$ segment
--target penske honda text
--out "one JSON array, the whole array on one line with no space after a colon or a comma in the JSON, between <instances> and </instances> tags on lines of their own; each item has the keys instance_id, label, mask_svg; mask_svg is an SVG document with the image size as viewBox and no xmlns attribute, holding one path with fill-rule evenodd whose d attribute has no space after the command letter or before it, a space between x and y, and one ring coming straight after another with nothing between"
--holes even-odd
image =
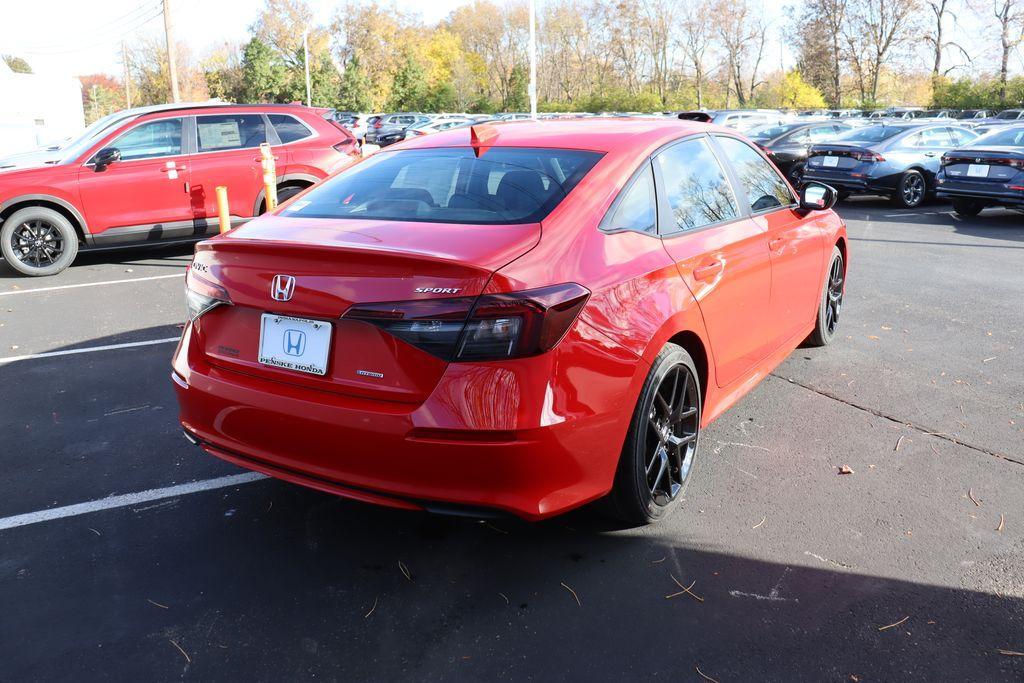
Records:
<instances>
[{"instance_id":1,"label":"penske honda text","mask_svg":"<svg viewBox=\"0 0 1024 683\"><path fill-rule=\"evenodd\" d=\"M700 430L742 397L801 343L827 345L837 333L847 273L846 225L831 210L836 192L828 186L809 182L797 194L759 149L731 129L682 120L595 119L483 124L411 139L365 159L291 199L273 212L198 245L186 284L189 318L172 364L185 436L213 456L289 481L359 500L403 508L465 514L510 513L533 521L600 499L628 523L654 522L676 507L699 459Z\"/></svg>"}]
</instances>

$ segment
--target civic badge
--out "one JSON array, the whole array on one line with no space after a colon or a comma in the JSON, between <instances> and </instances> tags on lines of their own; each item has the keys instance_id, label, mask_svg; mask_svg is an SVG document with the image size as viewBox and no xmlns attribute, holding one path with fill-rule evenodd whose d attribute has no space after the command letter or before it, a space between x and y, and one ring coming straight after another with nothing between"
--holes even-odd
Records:
<instances>
[{"instance_id":1,"label":"civic badge","mask_svg":"<svg viewBox=\"0 0 1024 683\"><path fill-rule=\"evenodd\" d=\"M273 279L271 285L271 297L275 300L285 302L290 300L293 296L295 285L295 276L277 274Z\"/></svg>"}]
</instances>

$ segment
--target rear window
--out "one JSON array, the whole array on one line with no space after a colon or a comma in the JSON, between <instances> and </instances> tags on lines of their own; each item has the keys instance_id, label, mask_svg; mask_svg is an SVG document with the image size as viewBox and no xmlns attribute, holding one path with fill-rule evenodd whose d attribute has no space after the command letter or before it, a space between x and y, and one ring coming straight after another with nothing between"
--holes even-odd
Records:
<instances>
[{"instance_id":1,"label":"rear window","mask_svg":"<svg viewBox=\"0 0 1024 683\"><path fill-rule=\"evenodd\" d=\"M600 159L601 153L575 150L519 148L489 148L478 157L473 149L467 147L380 152L323 183L286 208L282 215L293 217L365 219L466 224L509 224L538 222L547 216Z\"/></svg>"},{"instance_id":2,"label":"rear window","mask_svg":"<svg viewBox=\"0 0 1024 683\"><path fill-rule=\"evenodd\" d=\"M907 130L906 128L895 126L876 125L857 128L837 137L836 140L846 142L879 142L893 137Z\"/></svg>"},{"instance_id":3,"label":"rear window","mask_svg":"<svg viewBox=\"0 0 1024 683\"><path fill-rule=\"evenodd\" d=\"M970 146L1024 146L1024 127L1015 127L1009 128L997 129L973 141Z\"/></svg>"}]
</instances>

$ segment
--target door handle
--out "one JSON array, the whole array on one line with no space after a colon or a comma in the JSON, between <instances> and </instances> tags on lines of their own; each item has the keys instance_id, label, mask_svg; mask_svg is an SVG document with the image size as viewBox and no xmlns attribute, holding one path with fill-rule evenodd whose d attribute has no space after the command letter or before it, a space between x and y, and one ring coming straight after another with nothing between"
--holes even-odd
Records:
<instances>
[{"instance_id":1,"label":"door handle","mask_svg":"<svg viewBox=\"0 0 1024 683\"><path fill-rule=\"evenodd\" d=\"M780 248L786 243L786 239L781 237L773 239L768 242L769 250L771 251L775 251Z\"/></svg>"},{"instance_id":2,"label":"door handle","mask_svg":"<svg viewBox=\"0 0 1024 683\"><path fill-rule=\"evenodd\" d=\"M695 268L692 275L698 280L709 280L713 279L724 270L724 263L720 260L716 260L702 264Z\"/></svg>"},{"instance_id":3,"label":"door handle","mask_svg":"<svg viewBox=\"0 0 1024 683\"><path fill-rule=\"evenodd\" d=\"M168 173L172 171L182 172L188 169L184 166L166 167L159 169L160 172Z\"/></svg>"},{"instance_id":4,"label":"door handle","mask_svg":"<svg viewBox=\"0 0 1024 683\"><path fill-rule=\"evenodd\" d=\"M925 151L924 156L929 157L933 157L937 156L937 152L926 152Z\"/></svg>"}]
</instances>

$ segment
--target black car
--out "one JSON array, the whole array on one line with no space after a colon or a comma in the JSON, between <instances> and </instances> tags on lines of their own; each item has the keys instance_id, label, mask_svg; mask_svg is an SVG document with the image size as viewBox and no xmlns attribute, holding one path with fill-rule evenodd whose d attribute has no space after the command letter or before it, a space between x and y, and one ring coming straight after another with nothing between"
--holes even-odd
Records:
<instances>
[{"instance_id":1,"label":"black car","mask_svg":"<svg viewBox=\"0 0 1024 683\"><path fill-rule=\"evenodd\" d=\"M852 126L836 121L830 122L772 124L759 127L748 132L748 137L758 145L791 182L795 186L799 185L810 145L835 139L839 135L850 130Z\"/></svg>"},{"instance_id":2,"label":"black car","mask_svg":"<svg viewBox=\"0 0 1024 683\"><path fill-rule=\"evenodd\" d=\"M965 217L975 216L986 207L999 206L1024 209L1024 125L1009 125L998 129L966 145L945 153L941 160L941 167L936 179L937 188L936 196L950 199L956 213Z\"/></svg>"},{"instance_id":3,"label":"black car","mask_svg":"<svg viewBox=\"0 0 1024 683\"><path fill-rule=\"evenodd\" d=\"M381 116L378 120L369 125L365 139L367 143L385 146L403 139L406 128L430 120L427 115L416 113L396 113Z\"/></svg>"}]
</instances>

